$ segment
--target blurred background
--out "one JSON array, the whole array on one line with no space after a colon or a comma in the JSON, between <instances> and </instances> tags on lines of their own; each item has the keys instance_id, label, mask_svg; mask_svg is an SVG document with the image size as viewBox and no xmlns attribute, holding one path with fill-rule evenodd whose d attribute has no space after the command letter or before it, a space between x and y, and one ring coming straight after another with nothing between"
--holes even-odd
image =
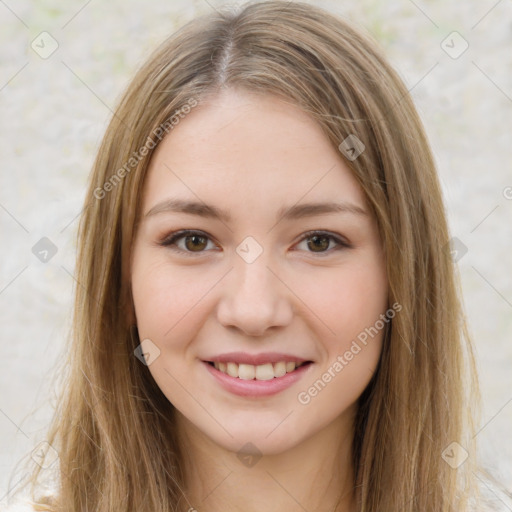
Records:
<instances>
[{"instance_id":1,"label":"blurred background","mask_svg":"<svg viewBox=\"0 0 512 512\"><path fill-rule=\"evenodd\" d=\"M17 462L42 443L55 401L54 367L69 330L74 286L75 238L88 175L100 141L119 96L143 60L165 38L196 15L210 13L224 5L241 3L210 0L183 1L101 0L0 0L0 337L3 356L0 360L0 504L16 489L17 479L8 482ZM455 258L459 267L467 316L476 347L483 397L483 410L477 437L481 461L510 491L512 487L512 212L512 6L511 0L486 0L461 2L453 0L327 1L311 2L350 20L375 38L404 80L422 116L437 161L448 210Z\"/></svg>"}]
</instances>

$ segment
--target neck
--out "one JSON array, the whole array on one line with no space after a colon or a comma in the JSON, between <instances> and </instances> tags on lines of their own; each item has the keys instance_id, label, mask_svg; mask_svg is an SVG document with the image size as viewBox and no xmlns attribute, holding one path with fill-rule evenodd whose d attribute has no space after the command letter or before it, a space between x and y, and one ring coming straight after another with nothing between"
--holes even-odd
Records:
<instances>
[{"instance_id":1,"label":"neck","mask_svg":"<svg viewBox=\"0 0 512 512\"><path fill-rule=\"evenodd\" d=\"M353 434L351 428L346 428L346 420L339 418L293 448L278 454L241 454L223 448L207 437L183 416L179 412L176 416L178 439L185 455L184 466L186 505L183 511L212 512L261 512L280 512L284 510L291 512L351 512L355 510L355 502L351 450Z\"/></svg>"}]
</instances>

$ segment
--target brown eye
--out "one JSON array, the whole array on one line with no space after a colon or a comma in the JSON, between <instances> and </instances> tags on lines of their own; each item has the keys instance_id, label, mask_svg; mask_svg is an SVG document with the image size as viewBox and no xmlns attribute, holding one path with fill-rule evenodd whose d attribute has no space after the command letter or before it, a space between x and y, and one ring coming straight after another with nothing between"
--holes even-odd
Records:
<instances>
[{"instance_id":1,"label":"brown eye","mask_svg":"<svg viewBox=\"0 0 512 512\"><path fill-rule=\"evenodd\" d=\"M199 255L202 253L208 253L210 248L215 247L209 236L200 232L188 230L183 230L171 234L159 243L159 245L164 246L181 254L186 255ZM207 247L210 242L211 246Z\"/></svg>"},{"instance_id":2,"label":"brown eye","mask_svg":"<svg viewBox=\"0 0 512 512\"><path fill-rule=\"evenodd\" d=\"M313 252L323 252L329 248L331 237L323 235L314 235L316 236L309 237L307 245Z\"/></svg>"},{"instance_id":3,"label":"brown eye","mask_svg":"<svg viewBox=\"0 0 512 512\"><path fill-rule=\"evenodd\" d=\"M349 249L353 246L348 242L339 236L329 232L319 231L310 231L305 233L298 246L298 248L307 252L316 254L320 257L331 255L334 251L338 251L344 249Z\"/></svg>"},{"instance_id":4,"label":"brown eye","mask_svg":"<svg viewBox=\"0 0 512 512\"><path fill-rule=\"evenodd\" d=\"M192 235L184 237L186 249L195 252L200 252L206 247L207 243L207 237L202 236L198 235Z\"/></svg>"}]
</instances>

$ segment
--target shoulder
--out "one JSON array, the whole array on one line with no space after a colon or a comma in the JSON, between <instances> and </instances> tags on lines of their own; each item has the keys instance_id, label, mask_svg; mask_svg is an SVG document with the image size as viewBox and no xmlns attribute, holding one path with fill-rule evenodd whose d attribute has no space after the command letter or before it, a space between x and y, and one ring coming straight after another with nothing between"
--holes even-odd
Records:
<instances>
[{"instance_id":1,"label":"shoulder","mask_svg":"<svg viewBox=\"0 0 512 512\"><path fill-rule=\"evenodd\" d=\"M470 512L508 512L512 511L512 495L508 489L505 486L494 480L488 480L484 481L481 481L479 487L478 485L479 495L478 506L470 509Z\"/></svg>"},{"instance_id":2,"label":"shoulder","mask_svg":"<svg viewBox=\"0 0 512 512\"><path fill-rule=\"evenodd\" d=\"M482 501L477 508L470 509L470 512L510 512L512 509L512 501L505 502L498 499L491 502L487 501Z\"/></svg>"},{"instance_id":3,"label":"shoulder","mask_svg":"<svg viewBox=\"0 0 512 512\"><path fill-rule=\"evenodd\" d=\"M0 512L38 512L47 511L51 509L44 505L39 505L31 500L27 498L19 498L16 500L14 500L6 504L0 504Z\"/></svg>"},{"instance_id":4,"label":"shoulder","mask_svg":"<svg viewBox=\"0 0 512 512\"><path fill-rule=\"evenodd\" d=\"M0 507L1 512L35 512L36 508L30 503L32 502L26 501L18 500L7 505Z\"/></svg>"}]
</instances>

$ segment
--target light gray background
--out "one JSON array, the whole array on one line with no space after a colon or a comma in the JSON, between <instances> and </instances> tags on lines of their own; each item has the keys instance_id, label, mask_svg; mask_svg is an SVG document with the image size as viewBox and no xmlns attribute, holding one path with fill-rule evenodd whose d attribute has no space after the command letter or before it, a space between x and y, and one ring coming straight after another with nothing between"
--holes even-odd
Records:
<instances>
[{"instance_id":1,"label":"light gray background","mask_svg":"<svg viewBox=\"0 0 512 512\"><path fill-rule=\"evenodd\" d=\"M212 0L174 1L111 0L31 1L0 0L0 236L0 325L2 356L0 360L0 504L5 497L9 475L20 458L42 441L51 412L53 368L69 326L74 279L75 237L87 178L95 153L117 99L137 67L160 41L197 14L212 12L224 3ZM439 167L452 233L469 249L459 262L468 319L477 350L484 406L478 437L483 462L511 489L512 485L512 257L512 161L512 1L427 1L398 0L389 2L349 0L313 2L355 22L375 37L405 81L425 123ZM59 250L47 263L40 262L31 249L42 237L48 237ZM49 38L41 42L45 30L59 43L56 51L44 60L32 49L31 44L50 49ZM470 47L455 59L464 47L464 40Z\"/></svg>"}]
</instances>

